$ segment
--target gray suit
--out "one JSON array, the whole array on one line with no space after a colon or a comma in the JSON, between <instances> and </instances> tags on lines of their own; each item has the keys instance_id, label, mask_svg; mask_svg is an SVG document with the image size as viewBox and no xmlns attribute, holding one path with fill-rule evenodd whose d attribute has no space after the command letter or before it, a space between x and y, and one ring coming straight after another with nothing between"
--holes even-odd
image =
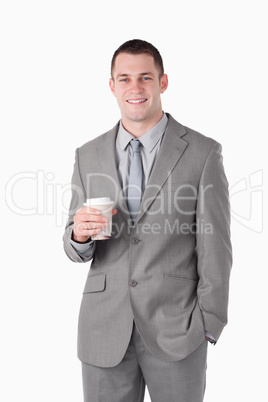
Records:
<instances>
[{"instance_id":1,"label":"gray suit","mask_svg":"<svg viewBox=\"0 0 268 402\"><path fill-rule=\"evenodd\" d=\"M133 327L133 318L144 343L153 355L165 361L178 361L189 355L203 343L205 328L217 341L227 321L228 290L230 270L232 262L230 236L230 217L227 182L222 163L221 146L215 141L181 125L169 115L169 120L160 149L142 199L140 210L133 227L119 183L115 160L115 142L118 125L108 132L87 143L77 150L73 176L73 194L70 207L70 215L64 235L64 247L69 258L76 262L86 262L93 259L83 293L79 319L78 342L78 358L85 363L101 367L114 367L121 361L128 347ZM113 218L113 231L111 239L95 242L91 255L87 258L80 257L70 243L74 214L87 198L103 197L108 195L115 201L118 212Z\"/></svg>"}]
</instances>

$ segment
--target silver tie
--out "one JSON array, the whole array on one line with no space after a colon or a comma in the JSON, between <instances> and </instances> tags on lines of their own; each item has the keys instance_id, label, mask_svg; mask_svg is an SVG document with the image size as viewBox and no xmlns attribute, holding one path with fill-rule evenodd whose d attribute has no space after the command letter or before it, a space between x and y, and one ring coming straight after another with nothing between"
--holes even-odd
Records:
<instances>
[{"instance_id":1,"label":"silver tie","mask_svg":"<svg viewBox=\"0 0 268 402\"><path fill-rule=\"evenodd\" d=\"M140 205L142 192L142 179L143 175L142 168L142 164L140 152L140 146L141 144L139 140L135 139L130 141L132 148L133 152L133 156L131 161L128 187L127 200L128 208L133 221L134 222L138 213Z\"/></svg>"}]
</instances>

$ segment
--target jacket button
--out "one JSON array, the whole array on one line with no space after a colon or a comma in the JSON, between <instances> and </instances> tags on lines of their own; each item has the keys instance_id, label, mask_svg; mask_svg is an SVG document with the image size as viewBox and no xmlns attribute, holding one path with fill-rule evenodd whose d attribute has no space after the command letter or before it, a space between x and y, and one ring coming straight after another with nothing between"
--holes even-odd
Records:
<instances>
[{"instance_id":1,"label":"jacket button","mask_svg":"<svg viewBox=\"0 0 268 402\"><path fill-rule=\"evenodd\" d=\"M135 287L137 284L138 283L134 280L130 280L129 283L130 286Z\"/></svg>"},{"instance_id":2,"label":"jacket button","mask_svg":"<svg viewBox=\"0 0 268 402\"><path fill-rule=\"evenodd\" d=\"M138 244L139 243L139 239L137 238L132 238L131 241L132 244Z\"/></svg>"}]
</instances>

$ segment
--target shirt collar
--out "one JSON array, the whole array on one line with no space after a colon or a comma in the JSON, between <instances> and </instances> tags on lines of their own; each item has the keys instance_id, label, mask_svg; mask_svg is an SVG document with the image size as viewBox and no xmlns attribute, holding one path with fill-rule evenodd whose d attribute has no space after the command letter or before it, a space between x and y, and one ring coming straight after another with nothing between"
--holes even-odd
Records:
<instances>
[{"instance_id":1,"label":"shirt collar","mask_svg":"<svg viewBox=\"0 0 268 402\"><path fill-rule=\"evenodd\" d=\"M146 148L150 152L151 152L164 133L168 122L168 118L164 112L164 114L160 121L151 129L139 138L139 139L145 149ZM126 131L122 124L120 119L120 123L117 136L117 142L120 148L124 150L131 140L136 138L127 131Z\"/></svg>"}]
</instances>

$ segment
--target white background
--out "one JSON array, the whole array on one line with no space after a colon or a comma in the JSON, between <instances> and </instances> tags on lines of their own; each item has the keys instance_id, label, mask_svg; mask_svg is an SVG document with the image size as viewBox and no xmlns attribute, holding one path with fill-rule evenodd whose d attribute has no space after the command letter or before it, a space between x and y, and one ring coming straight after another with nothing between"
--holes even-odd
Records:
<instances>
[{"instance_id":1,"label":"white background","mask_svg":"<svg viewBox=\"0 0 268 402\"><path fill-rule=\"evenodd\" d=\"M234 261L231 283L229 322L216 347L209 346L206 402L266 400L267 396L267 370L262 367L267 361L267 269L265 233L262 202L265 177L265 141L267 134L267 16L264 1L138 1L133 2L119 1L9 1L1 2L0 18L1 54L1 176L3 191L7 184L7 200L2 195L1 262L1 395L1 400L6 402L21 400L32 402L82 401L80 364L76 356L76 342L77 320L81 296L89 265L73 264L63 253L62 238L70 194L68 190L73 167L75 148L113 127L120 117L116 102L108 87L110 61L114 50L126 40L140 38L153 43L161 52L169 79L169 88L163 96L163 109L183 124L214 138L222 144L225 168L231 189L232 231ZM151 401L147 392L146 402Z\"/></svg>"}]
</instances>

